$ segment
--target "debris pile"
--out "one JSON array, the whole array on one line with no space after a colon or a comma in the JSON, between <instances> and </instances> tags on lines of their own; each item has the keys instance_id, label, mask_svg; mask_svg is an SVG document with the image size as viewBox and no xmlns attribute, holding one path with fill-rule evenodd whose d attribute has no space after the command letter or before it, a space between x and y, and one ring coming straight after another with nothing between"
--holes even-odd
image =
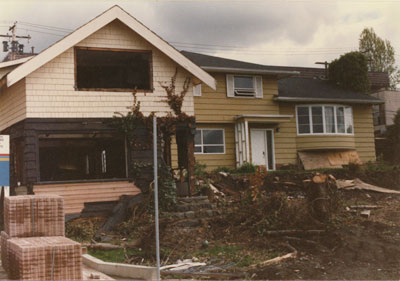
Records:
<instances>
[{"instance_id":1,"label":"debris pile","mask_svg":"<svg viewBox=\"0 0 400 281\"><path fill-rule=\"evenodd\" d=\"M62 197L55 195L42 195L38 196L30 195L20 196L5 197L4 209L5 219L5 231L1 231L1 257L3 266L8 274L10 279L25 280L78 280L82 279L82 250L80 244L64 237L65 233L64 218L64 203Z\"/></svg>"}]
</instances>

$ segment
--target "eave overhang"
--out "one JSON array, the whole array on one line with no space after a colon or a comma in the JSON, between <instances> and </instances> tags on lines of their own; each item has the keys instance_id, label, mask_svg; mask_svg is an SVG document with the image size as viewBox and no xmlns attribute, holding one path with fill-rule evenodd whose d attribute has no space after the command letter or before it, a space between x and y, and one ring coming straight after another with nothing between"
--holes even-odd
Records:
<instances>
[{"instance_id":1,"label":"eave overhang","mask_svg":"<svg viewBox=\"0 0 400 281\"><path fill-rule=\"evenodd\" d=\"M200 66L202 69L208 72L228 73L241 74L251 74L272 75L277 76L280 78L288 77L298 75L301 73L297 71L270 70L262 69L235 68L222 67L206 66Z\"/></svg>"},{"instance_id":2,"label":"eave overhang","mask_svg":"<svg viewBox=\"0 0 400 281\"><path fill-rule=\"evenodd\" d=\"M383 100L379 100L359 99L353 99L331 98L324 98L292 97L281 97L277 96L272 100L279 102L297 103L298 102L302 103L305 102L310 103L317 102L338 103L360 104L383 104L384 102Z\"/></svg>"},{"instance_id":3,"label":"eave overhang","mask_svg":"<svg viewBox=\"0 0 400 281\"><path fill-rule=\"evenodd\" d=\"M281 123L290 122L291 118L293 118L293 115L268 115L248 114L244 114L242 115L238 115L234 118L236 122L239 122L246 121L250 123L256 123L273 124L277 124Z\"/></svg>"}]
</instances>

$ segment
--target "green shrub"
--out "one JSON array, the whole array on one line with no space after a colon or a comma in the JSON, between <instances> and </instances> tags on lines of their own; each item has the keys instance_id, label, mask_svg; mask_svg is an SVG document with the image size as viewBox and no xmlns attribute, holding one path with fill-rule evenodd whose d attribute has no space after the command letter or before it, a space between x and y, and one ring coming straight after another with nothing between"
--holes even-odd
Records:
<instances>
[{"instance_id":1,"label":"green shrub","mask_svg":"<svg viewBox=\"0 0 400 281\"><path fill-rule=\"evenodd\" d=\"M257 166L254 165L250 163L245 163L234 171L236 172L235 173L243 174L247 174L254 173L256 172Z\"/></svg>"},{"instance_id":2,"label":"green shrub","mask_svg":"<svg viewBox=\"0 0 400 281\"><path fill-rule=\"evenodd\" d=\"M203 163L196 162L195 164L195 168L194 172L196 177L204 177L206 174L206 168L207 168L206 164L201 164Z\"/></svg>"},{"instance_id":3,"label":"green shrub","mask_svg":"<svg viewBox=\"0 0 400 281\"><path fill-rule=\"evenodd\" d=\"M235 169L234 169L227 167L219 167L215 169L211 172L213 173L217 173L221 172L228 173L235 173Z\"/></svg>"}]
</instances>

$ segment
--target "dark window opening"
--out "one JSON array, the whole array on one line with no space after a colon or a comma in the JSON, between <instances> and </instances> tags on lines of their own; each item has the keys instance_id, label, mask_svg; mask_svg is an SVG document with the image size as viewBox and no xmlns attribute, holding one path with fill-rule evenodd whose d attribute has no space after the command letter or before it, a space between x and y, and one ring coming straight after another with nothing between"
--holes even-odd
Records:
<instances>
[{"instance_id":1,"label":"dark window opening","mask_svg":"<svg viewBox=\"0 0 400 281\"><path fill-rule=\"evenodd\" d=\"M117 51L82 49L77 48L75 53L76 55L76 83L78 89L124 89L151 90L151 51L141 52Z\"/></svg>"},{"instance_id":2,"label":"dark window opening","mask_svg":"<svg viewBox=\"0 0 400 281\"><path fill-rule=\"evenodd\" d=\"M82 180L126 178L125 157L125 142L121 139L39 139L39 146L40 172L40 181L59 181Z\"/></svg>"}]
</instances>

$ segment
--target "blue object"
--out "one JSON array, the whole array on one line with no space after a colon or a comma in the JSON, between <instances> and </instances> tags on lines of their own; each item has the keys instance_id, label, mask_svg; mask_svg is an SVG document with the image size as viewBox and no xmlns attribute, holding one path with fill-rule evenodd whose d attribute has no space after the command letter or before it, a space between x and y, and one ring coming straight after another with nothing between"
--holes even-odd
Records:
<instances>
[{"instance_id":1,"label":"blue object","mask_svg":"<svg viewBox=\"0 0 400 281\"><path fill-rule=\"evenodd\" d=\"M0 186L10 186L10 167L9 158L8 161L4 160L3 160L4 158L0 159ZM0 158L2 157L1 155Z\"/></svg>"}]
</instances>

